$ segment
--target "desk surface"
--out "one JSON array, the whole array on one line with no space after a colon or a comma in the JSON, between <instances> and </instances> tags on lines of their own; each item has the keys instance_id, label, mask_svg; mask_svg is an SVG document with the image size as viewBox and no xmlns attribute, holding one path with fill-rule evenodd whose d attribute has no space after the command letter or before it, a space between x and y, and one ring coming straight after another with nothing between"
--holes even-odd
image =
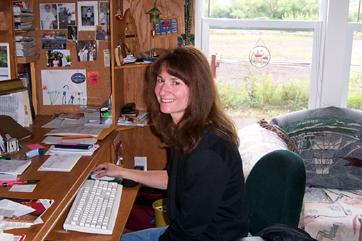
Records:
<instances>
[{"instance_id":1,"label":"desk surface","mask_svg":"<svg viewBox=\"0 0 362 241\"><path fill-rule=\"evenodd\" d=\"M38 157L32 159L32 163L26 171L20 177L25 180L30 179L39 179L40 181L33 192L29 193L9 192L9 187L0 187L0 197L7 197L33 199L38 199L42 198L55 200L53 204L45 213L42 217L44 224L34 225L30 228L9 230L6 232L17 234L26 233L26 240L73 240L118 240L123 231L138 191L139 187L129 188L123 188L122 196L115 228L114 229L113 235L105 235L91 234L67 231L62 229L62 225L73 200L76 195L79 188L92 170L98 163L112 160L113 155L111 150L113 133L100 142L100 148L90 157L83 156L77 163L71 172L44 172L36 171L47 158L46 156ZM41 117L37 119L33 127L33 136L22 144L24 145L32 143L40 143L44 136L46 130L39 127L50 119ZM22 152L26 152L26 148L22 148ZM15 158L21 155L19 152Z\"/></svg>"}]
</instances>

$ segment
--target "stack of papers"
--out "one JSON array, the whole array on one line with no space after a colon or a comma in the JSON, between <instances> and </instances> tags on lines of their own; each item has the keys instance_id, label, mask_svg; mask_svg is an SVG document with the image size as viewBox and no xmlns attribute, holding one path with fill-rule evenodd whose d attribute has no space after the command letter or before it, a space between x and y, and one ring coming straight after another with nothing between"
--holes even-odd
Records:
<instances>
[{"instance_id":1,"label":"stack of papers","mask_svg":"<svg viewBox=\"0 0 362 241\"><path fill-rule=\"evenodd\" d=\"M81 157L81 155L79 154L55 154L51 156L39 167L38 171L53 171L66 172L70 172L77 162Z\"/></svg>"},{"instance_id":2,"label":"stack of papers","mask_svg":"<svg viewBox=\"0 0 362 241\"><path fill-rule=\"evenodd\" d=\"M47 133L46 135L61 136L86 136L93 137L97 138L99 134L100 134L104 127L97 127L91 126L93 127L81 126L73 126L75 127L64 128L60 128L54 129Z\"/></svg>"},{"instance_id":3,"label":"stack of papers","mask_svg":"<svg viewBox=\"0 0 362 241\"><path fill-rule=\"evenodd\" d=\"M4 229L7 230L17 228L22 228L29 227L35 224L43 223L41 217L44 212L50 207L54 200L46 199L26 199L0 198L0 216L3 216L4 218L1 223Z\"/></svg>"},{"instance_id":4,"label":"stack of papers","mask_svg":"<svg viewBox=\"0 0 362 241\"><path fill-rule=\"evenodd\" d=\"M27 168L31 163L31 160L0 160L0 174L17 175L21 175Z\"/></svg>"},{"instance_id":5,"label":"stack of papers","mask_svg":"<svg viewBox=\"0 0 362 241\"><path fill-rule=\"evenodd\" d=\"M58 148L53 145L49 148L46 154L46 155L63 154L76 154L80 155L89 156L93 155L94 151L96 151L99 147L99 145L98 144L94 144L90 149L81 149L73 148L75 149L69 148Z\"/></svg>"},{"instance_id":6,"label":"stack of papers","mask_svg":"<svg viewBox=\"0 0 362 241\"><path fill-rule=\"evenodd\" d=\"M75 145L82 144L95 144L97 141L97 139L93 137L85 138L71 138L59 136L46 136L42 141L42 143L50 145L57 144L66 144L71 145L71 144Z\"/></svg>"}]
</instances>

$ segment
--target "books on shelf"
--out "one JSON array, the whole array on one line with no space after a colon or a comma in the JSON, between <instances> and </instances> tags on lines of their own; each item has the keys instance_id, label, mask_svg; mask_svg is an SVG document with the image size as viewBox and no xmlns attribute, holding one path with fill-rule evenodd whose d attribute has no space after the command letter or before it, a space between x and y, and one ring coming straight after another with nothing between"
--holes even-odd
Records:
<instances>
[{"instance_id":1,"label":"books on shelf","mask_svg":"<svg viewBox=\"0 0 362 241\"><path fill-rule=\"evenodd\" d=\"M147 125L149 121L149 117L148 112L140 111L136 113L138 114L130 114L132 115L126 114L122 114L118 120L118 122L116 122L120 125L133 126L143 126Z\"/></svg>"},{"instance_id":2,"label":"books on shelf","mask_svg":"<svg viewBox=\"0 0 362 241\"><path fill-rule=\"evenodd\" d=\"M33 225L43 223L41 217L45 212L52 204L54 201L50 199L32 199L4 198L0 197L0 215L4 217L2 221L3 223L4 230L7 230L17 228L23 228L30 227Z\"/></svg>"}]
</instances>

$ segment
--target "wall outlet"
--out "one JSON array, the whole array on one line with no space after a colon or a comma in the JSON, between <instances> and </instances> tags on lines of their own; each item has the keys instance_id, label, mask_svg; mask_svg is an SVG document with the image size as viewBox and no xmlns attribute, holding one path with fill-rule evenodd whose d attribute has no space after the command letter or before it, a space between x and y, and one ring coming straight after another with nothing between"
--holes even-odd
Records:
<instances>
[{"instance_id":1,"label":"wall outlet","mask_svg":"<svg viewBox=\"0 0 362 241\"><path fill-rule=\"evenodd\" d=\"M135 156L134 159L134 167L135 169L139 169L142 170L147 171L147 157L145 156Z\"/></svg>"}]
</instances>

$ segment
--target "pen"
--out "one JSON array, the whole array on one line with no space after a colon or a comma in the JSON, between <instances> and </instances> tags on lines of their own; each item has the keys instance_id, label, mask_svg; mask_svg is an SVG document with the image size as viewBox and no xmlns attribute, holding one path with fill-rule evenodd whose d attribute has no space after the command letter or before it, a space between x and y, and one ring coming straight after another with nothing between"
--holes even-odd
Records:
<instances>
[{"instance_id":1,"label":"pen","mask_svg":"<svg viewBox=\"0 0 362 241\"><path fill-rule=\"evenodd\" d=\"M2 182L2 186L5 187L7 187L15 185L19 185L34 184L38 183L41 180L23 180L25 181L17 180L13 180L15 181Z\"/></svg>"}]
</instances>

